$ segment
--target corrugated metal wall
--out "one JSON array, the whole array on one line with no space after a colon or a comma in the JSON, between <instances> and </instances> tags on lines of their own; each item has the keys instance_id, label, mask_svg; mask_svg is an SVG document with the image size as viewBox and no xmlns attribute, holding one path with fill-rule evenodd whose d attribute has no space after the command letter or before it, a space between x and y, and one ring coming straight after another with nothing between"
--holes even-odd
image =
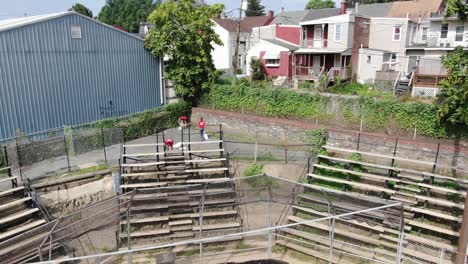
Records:
<instances>
[{"instance_id":1,"label":"corrugated metal wall","mask_svg":"<svg viewBox=\"0 0 468 264\"><path fill-rule=\"evenodd\" d=\"M0 139L14 137L17 129L24 133L31 133L68 125L82 124L108 117L125 115L150 109L161 105L160 84L160 69L159 60L143 49L143 41L75 14L70 15L6 31L0 32ZM82 39L71 39L71 26L81 26Z\"/></svg>"}]
</instances>

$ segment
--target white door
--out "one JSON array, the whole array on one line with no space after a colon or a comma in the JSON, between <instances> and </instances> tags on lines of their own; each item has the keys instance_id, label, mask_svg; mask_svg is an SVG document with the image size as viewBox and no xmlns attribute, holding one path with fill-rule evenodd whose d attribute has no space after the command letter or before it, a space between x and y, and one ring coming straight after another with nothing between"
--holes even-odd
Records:
<instances>
[{"instance_id":1,"label":"white door","mask_svg":"<svg viewBox=\"0 0 468 264\"><path fill-rule=\"evenodd\" d=\"M315 25L314 30L314 48L322 48L322 29L321 25Z\"/></svg>"}]
</instances>

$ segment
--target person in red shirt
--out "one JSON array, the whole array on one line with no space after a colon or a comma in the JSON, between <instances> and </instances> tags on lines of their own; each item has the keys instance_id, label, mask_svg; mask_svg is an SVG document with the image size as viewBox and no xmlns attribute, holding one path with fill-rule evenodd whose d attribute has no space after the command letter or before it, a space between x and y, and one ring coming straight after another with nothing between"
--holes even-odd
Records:
<instances>
[{"instance_id":1,"label":"person in red shirt","mask_svg":"<svg viewBox=\"0 0 468 264\"><path fill-rule=\"evenodd\" d=\"M169 150L173 150L174 141L172 139L168 138L169 139L166 139L164 143L165 143L165 145Z\"/></svg>"},{"instance_id":2,"label":"person in red shirt","mask_svg":"<svg viewBox=\"0 0 468 264\"><path fill-rule=\"evenodd\" d=\"M204 132L206 123L205 122L203 118L204 117L201 117L199 122L198 124L200 131L200 135L201 141L204 141Z\"/></svg>"},{"instance_id":3,"label":"person in red shirt","mask_svg":"<svg viewBox=\"0 0 468 264\"><path fill-rule=\"evenodd\" d=\"M179 119L179 124L182 128L186 128L187 124L187 116L181 116Z\"/></svg>"}]
</instances>

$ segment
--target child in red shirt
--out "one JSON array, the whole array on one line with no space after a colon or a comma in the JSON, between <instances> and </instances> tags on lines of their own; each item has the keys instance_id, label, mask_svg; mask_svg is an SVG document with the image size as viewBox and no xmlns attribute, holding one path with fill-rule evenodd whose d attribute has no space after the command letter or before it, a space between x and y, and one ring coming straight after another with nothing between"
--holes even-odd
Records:
<instances>
[{"instance_id":1,"label":"child in red shirt","mask_svg":"<svg viewBox=\"0 0 468 264\"><path fill-rule=\"evenodd\" d=\"M165 143L165 145L169 150L173 150L173 146L174 142L172 139L168 138L169 139L166 139L164 143Z\"/></svg>"},{"instance_id":2,"label":"child in red shirt","mask_svg":"<svg viewBox=\"0 0 468 264\"><path fill-rule=\"evenodd\" d=\"M206 123L205 122L203 118L204 117L201 117L199 122L198 124L200 131L200 135L201 141L204 141L204 131Z\"/></svg>"}]
</instances>

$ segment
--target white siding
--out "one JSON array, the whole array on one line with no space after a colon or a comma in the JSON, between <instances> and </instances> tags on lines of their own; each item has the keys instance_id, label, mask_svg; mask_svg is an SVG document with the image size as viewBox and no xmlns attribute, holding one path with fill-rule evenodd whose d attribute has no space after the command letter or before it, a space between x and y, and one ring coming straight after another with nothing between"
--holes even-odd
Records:
<instances>
[{"instance_id":1,"label":"white siding","mask_svg":"<svg viewBox=\"0 0 468 264\"><path fill-rule=\"evenodd\" d=\"M382 70L382 64L384 60L384 52L366 49L360 49L359 52L358 78L358 82L364 84L373 84L376 72L377 71ZM368 56L370 56L370 63L368 60Z\"/></svg>"},{"instance_id":2,"label":"white siding","mask_svg":"<svg viewBox=\"0 0 468 264\"><path fill-rule=\"evenodd\" d=\"M215 25L214 31L218 34L220 38L224 45L222 46L215 44L213 45L214 49L212 52L212 56L213 62L217 70L227 70L231 68L231 57L230 52L232 49L232 42L230 38L230 33L222 27L216 24Z\"/></svg>"}]
</instances>

